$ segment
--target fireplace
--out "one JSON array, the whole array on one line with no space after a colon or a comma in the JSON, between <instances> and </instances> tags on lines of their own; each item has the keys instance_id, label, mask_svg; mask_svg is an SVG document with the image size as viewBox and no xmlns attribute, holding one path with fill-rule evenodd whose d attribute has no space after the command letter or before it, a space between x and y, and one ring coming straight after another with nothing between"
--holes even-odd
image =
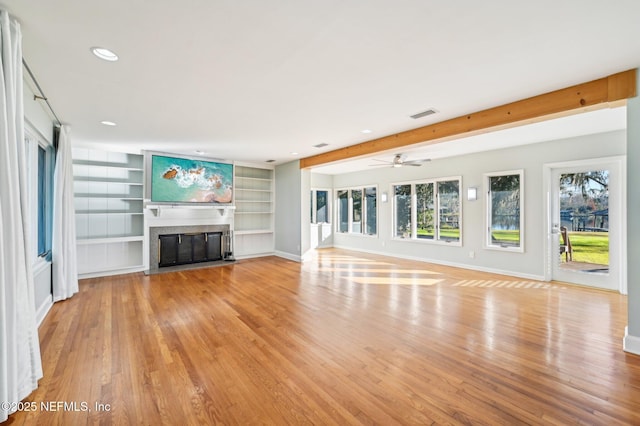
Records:
<instances>
[{"instance_id":1,"label":"fireplace","mask_svg":"<svg viewBox=\"0 0 640 426\"><path fill-rule=\"evenodd\" d=\"M226 259L232 258L230 243L230 225L222 225L161 226L149 227L149 274L162 268L192 264L203 264L207 262L220 262Z\"/></svg>"},{"instance_id":2,"label":"fireplace","mask_svg":"<svg viewBox=\"0 0 640 426\"><path fill-rule=\"evenodd\" d=\"M221 260L223 251L222 242L223 244L223 232L207 232L203 233L175 234L159 235L159 267L173 266L203 262Z\"/></svg>"}]
</instances>

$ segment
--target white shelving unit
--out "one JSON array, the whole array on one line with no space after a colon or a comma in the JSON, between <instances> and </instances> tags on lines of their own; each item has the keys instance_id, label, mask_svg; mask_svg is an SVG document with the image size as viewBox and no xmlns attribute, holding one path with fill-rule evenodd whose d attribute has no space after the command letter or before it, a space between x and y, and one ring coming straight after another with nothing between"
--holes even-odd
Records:
<instances>
[{"instance_id":1,"label":"white shelving unit","mask_svg":"<svg viewBox=\"0 0 640 426\"><path fill-rule=\"evenodd\" d=\"M235 165L235 201L234 238L235 242L234 249L236 257L247 257L273 254L275 245L274 238L274 198L273 169L250 166Z\"/></svg>"},{"instance_id":2,"label":"white shelving unit","mask_svg":"<svg viewBox=\"0 0 640 426\"><path fill-rule=\"evenodd\" d=\"M144 230L143 203L143 155L109 152L74 147L72 154L73 158L74 192L78 254L78 274L82 277L114 274L143 269Z\"/></svg>"}]
</instances>

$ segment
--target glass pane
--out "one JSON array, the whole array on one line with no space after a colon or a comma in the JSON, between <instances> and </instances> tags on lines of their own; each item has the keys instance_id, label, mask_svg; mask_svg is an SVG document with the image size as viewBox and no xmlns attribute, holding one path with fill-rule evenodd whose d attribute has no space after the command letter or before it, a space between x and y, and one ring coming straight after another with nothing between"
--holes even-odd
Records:
<instances>
[{"instance_id":1,"label":"glass pane","mask_svg":"<svg viewBox=\"0 0 640 426\"><path fill-rule=\"evenodd\" d=\"M609 267L609 226L608 203L609 170L594 170L589 172L562 174L560 178L560 219L561 225L559 238L560 242L560 268L592 273L608 273Z\"/></svg>"},{"instance_id":2,"label":"glass pane","mask_svg":"<svg viewBox=\"0 0 640 426\"><path fill-rule=\"evenodd\" d=\"M362 203L363 199L362 190L352 190L352 227L351 232L356 233L362 233Z\"/></svg>"},{"instance_id":3,"label":"glass pane","mask_svg":"<svg viewBox=\"0 0 640 426\"><path fill-rule=\"evenodd\" d=\"M417 238L426 239L433 239L435 231L434 222L434 204L433 183L428 183L424 184L416 184L417 212Z\"/></svg>"},{"instance_id":4,"label":"glass pane","mask_svg":"<svg viewBox=\"0 0 640 426\"><path fill-rule=\"evenodd\" d=\"M42 147L38 147L38 202L37 206L38 220L38 236L37 240L38 244L38 255L42 255L47 251L46 224L47 217L46 202L46 186L47 182L46 167L46 152Z\"/></svg>"},{"instance_id":5,"label":"glass pane","mask_svg":"<svg viewBox=\"0 0 640 426\"><path fill-rule=\"evenodd\" d=\"M365 221L366 225L366 234L371 235L377 235L377 196L375 187L365 188L365 201L366 217Z\"/></svg>"},{"instance_id":6,"label":"glass pane","mask_svg":"<svg viewBox=\"0 0 640 426\"><path fill-rule=\"evenodd\" d=\"M316 221L314 221L314 214L313 216L314 210L313 205L314 197L314 193L313 189L310 193L310 223L316 223Z\"/></svg>"},{"instance_id":7,"label":"glass pane","mask_svg":"<svg viewBox=\"0 0 640 426\"><path fill-rule=\"evenodd\" d=\"M394 186L395 210L395 225L394 236L401 238L411 238L411 185L400 185Z\"/></svg>"},{"instance_id":8,"label":"glass pane","mask_svg":"<svg viewBox=\"0 0 640 426\"><path fill-rule=\"evenodd\" d=\"M338 232L348 232L348 190L340 190L337 192L338 196L338 206L339 211L338 213L339 221L339 225Z\"/></svg>"},{"instance_id":9,"label":"glass pane","mask_svg":"<svg viewBox=\"0 0 640 426\"><path fill-rule=\"evenodd\" d=\"M329 223L328 216L328 202L327 204L328 196L328 191L317 191L317 202L316 206L317 210L316 217L317 223Z\"/></svg>"},{"instance_id":10,"label":"glass pane","mask_svg":"<svg viewBox=\"0 0 640 426\"><path fill-rule=\"evenodd\" d=\"M490 229L491 245L498 245L502 247L520 247L521 234L520 197L520 174L515 175L495 176L489 178L490 182L490 206L491 216Z\"/></svg>"},{"instance_id":11,"label":"glass pane","mask_svg":"<svg viewBox=\"0 0 640 426\"><path fill-rule=\"evenodd\" d=\"M438 182L439 210L439 239L446 241L460 241L459 213L460 209L459 194L459 180L449 181Z\"/></svg>"}]
</instances>

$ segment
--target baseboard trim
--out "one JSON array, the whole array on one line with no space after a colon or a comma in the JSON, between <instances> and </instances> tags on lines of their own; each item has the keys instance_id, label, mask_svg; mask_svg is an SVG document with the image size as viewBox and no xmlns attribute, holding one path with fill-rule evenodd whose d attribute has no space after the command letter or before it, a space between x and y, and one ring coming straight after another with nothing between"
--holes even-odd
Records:
<instances>
[{"instance_id":1,"label":"baseboard trim","mask_svg":"<svg viewBox=\"0 0 640 426\"><path fill-rule=\"evenodd\" d=\"M36 312L36 321L37 327L39 327L50 310L53 305L53 298L51 295L46 298L38 308Z\"/></svg>"},{"instance_id":2,"label":"baseboard trim","mask_svg":"<svg viewBox=\"0 0 640 426\"><path fill-rule=\"evenodd\" d=\"M631 353L636 355L640 355L640 337L634 336L628 334L628 325L625 329L625 336L623 340L623 350L626 352Z\"/></svg>"},{"instance_id":3,"label":"baseboard trim","mask_svg":"<svg viewBox=\"0 0 640 426\"><path fill-rule=\"evenodd\" d=\"M526 274L513 271L482 267L452 262L444 261L436 259L424 258L413 256L397 255L386 252L376 251L372 250L358 249L351 247L338 245L334 245L335 248L360 252L373 254L407 260L429 263L475 271L481 272L485 272L538 281L545 281L544 275Z\"/></svg>"},{"instance_id":4,"label":"baseboard trim","mask_svg":"<svg viewBox=\"0 0 640 426\"><path fill-rule=\"evenodd\" d=\"M275 255L286 259L301 263L303 258L299 255L295 255L290 253L279 251L275 251Z\"/></svg>"},{"instance_id":5,"label":"baseboard trim","mask_svg":"<svg viewBox=\"0 0 640 426\"><path fill-rule=\"evenodd\" d=\"M102 271L83 273L78 274L78 279L82 279L102 277L127 274L139 272L143 272L149 268L143 267L136 267L132 268L127 268L114 270Z\"/></svg>"}]
</instances>

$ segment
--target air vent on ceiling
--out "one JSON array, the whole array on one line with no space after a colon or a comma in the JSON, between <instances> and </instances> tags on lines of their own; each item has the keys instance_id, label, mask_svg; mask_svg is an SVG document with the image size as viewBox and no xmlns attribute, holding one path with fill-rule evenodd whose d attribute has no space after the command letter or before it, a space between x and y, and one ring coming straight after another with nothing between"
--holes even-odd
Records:
<instances>
[{"instance_id":1,"label":"air vent on ceiling","mask_svg":"<svg viewBox=\"0 0 640 426\"><path fill-rule=\"evenodd\" d=\"M429 109L422 112L420 112L410 116L411 118L416 119L431 115L436 113L437 111L433 109Z\"/></svg>"},{"instance_id":2,"label":"air vent on ceiling","mask_svg":"<svg viewBox=\"0 0 640 426\"><path fill-rule=\"evenodd\" d=\"M330 145L327 143L320 143L312 146L316 148L320 148Z\"/></svg>"},{"instance_id":3,"label":"air vent on ceiling","mask_svg":"<svg viewBox=\"0 0 640 426\"><path fill-rule=\"evenodd\" d=\"M266 160L266 163L271 163L277 161L273 159L269 159L271 160Z\"/></svg>"}]
</instances>

